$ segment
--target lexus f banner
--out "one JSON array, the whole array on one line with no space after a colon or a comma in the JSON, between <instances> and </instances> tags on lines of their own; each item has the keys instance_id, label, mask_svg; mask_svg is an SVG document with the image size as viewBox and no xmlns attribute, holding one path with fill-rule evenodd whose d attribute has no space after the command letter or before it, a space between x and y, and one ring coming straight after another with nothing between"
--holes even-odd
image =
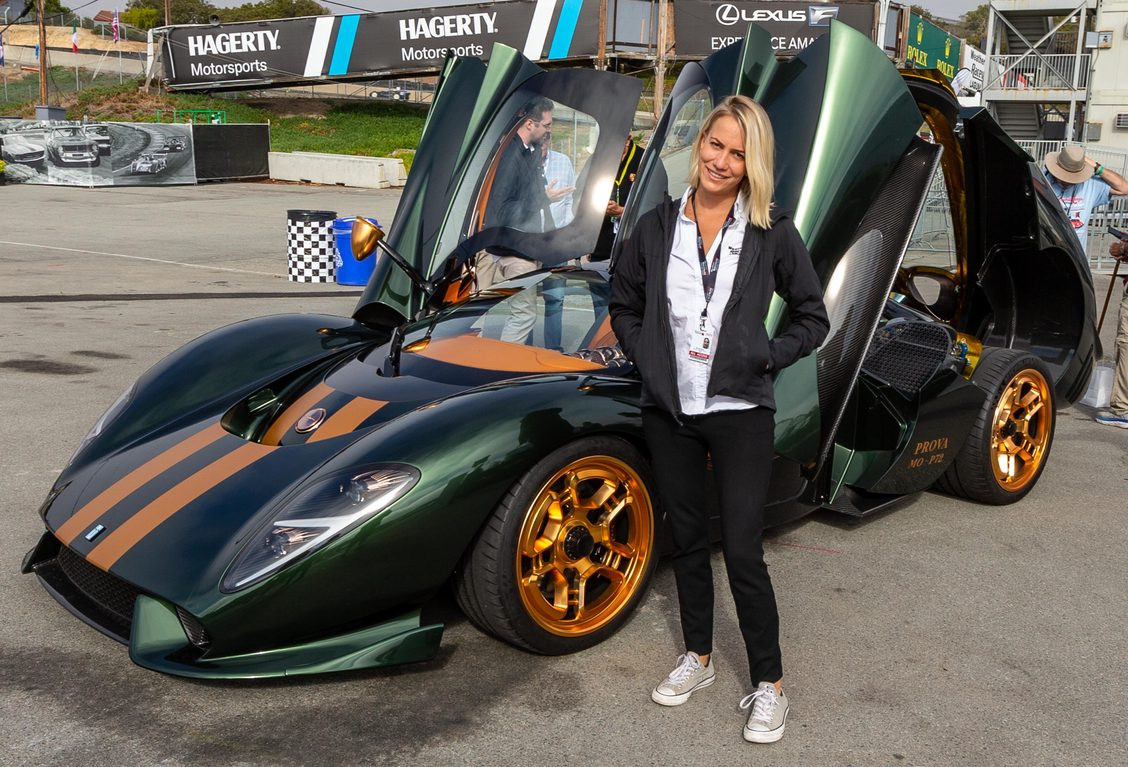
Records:
<instances>
[{"instance_id":1,"label":"lexus f banner","mask_svg":"<svg viewBox=\"0 0 1128 767\"><path fill-rule=\"evenodd\" d=\"M254 87L337 78L357 78L396 71L437 68L448 53L487 58L494 43L500 42L520 50L533 61L595 56L597 45L598 0L512 0L504 2L379 13L314 17L206 26L179 26L171 28L165 41L166 76L171 89L214 87Z\"/></svg>"},{"instance_id":2,"label":"lexus f banner","mask_svg":"<svg viewBox=\"0 0 1128 767\"><path fill-rule=\"evenodd\" d=\"M771 36L773 50L782 55L793 55L803 50L829 29L831 19L843 22L872 38L873 34L876 4L872 2L824 4L767 1L757 2L720 2L716 0L678 0L674 6L677 57L704 57L741 39L749 22L755 23L767 30Z\"/></svg>"}]
</instances>

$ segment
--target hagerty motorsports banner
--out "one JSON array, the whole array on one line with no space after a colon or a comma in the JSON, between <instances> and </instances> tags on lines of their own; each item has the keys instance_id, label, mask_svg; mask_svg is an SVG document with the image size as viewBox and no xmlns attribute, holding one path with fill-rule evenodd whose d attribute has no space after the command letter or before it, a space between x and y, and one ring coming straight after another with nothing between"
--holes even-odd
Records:
<instances>
[{"instance_id":1,"label":"hagerty motorsports banner","mask_svg":"<svg viewBox=\"0 0 1128 767\"><path fill-rule=\"evenodd\" d=\"M703 57L741 39L748 23L753 22L766 29L771 36L773 49L780 54L786 55L798 53L827 31L833 19L843 22L872 38L875 4L871 2L859 3L816 4L792 2L717 2L713 0L678 0L674 6L677 57Z\"/></svg>"},{"instance_id":2,"label":"hagerty motorsports banner","mask_svg":"<svg viewBox=\"0 0 1128 767\"><path fill-rule=\"evenodd\" d=\"M288 83L437 67L448 53L487 58L494 43L502 43L518 49L532 60L549 60L596 55L599 0L513 0L506 2L380 13L314 17L210 26L181 26L170 28L165 43L166 76L171 88L201 88L221 84L238 87Z\"/></svg>"}]
</instances>

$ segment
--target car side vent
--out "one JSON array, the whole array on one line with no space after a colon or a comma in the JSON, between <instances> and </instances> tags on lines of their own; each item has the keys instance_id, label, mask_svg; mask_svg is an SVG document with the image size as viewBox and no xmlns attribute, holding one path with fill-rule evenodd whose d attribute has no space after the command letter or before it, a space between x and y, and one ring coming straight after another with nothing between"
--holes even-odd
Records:
<instances>
[{"instance_id":1,"label":"car side vent","mask_svg":"<svg viewBox=\"0 0 1128 767\"><path fill-rule=\"evenodd\" d=\"M1117 129L1128 129L1128 113L1118 113L1116 116L1114 126Z\"/></svg>"},{"instance_id":2,"label":"car side vent","mask_svg":"<svg viewBox=\"0 0 1128 767\"><path fill-rule=\"evenodd\" d=\"M914 397L946 361L954 340L952 332L948 327L936 323L921 321L893 320L877 330L863 365L863 370L872 377L896 389L908 397Z\"/></svg>"},{"instance_id":3,"label":"car side vent","mask_svg":"<svg viewBox=\"0 0 1128 767\"><path fill-rule=\"evenodd\" d=\"M182 626L190 641L194 646L202 650L206 650L210 646L211 640L206 630L200 622L192 615L181 607L177 606L176 611Z\"/></svg>"}]
</instances>

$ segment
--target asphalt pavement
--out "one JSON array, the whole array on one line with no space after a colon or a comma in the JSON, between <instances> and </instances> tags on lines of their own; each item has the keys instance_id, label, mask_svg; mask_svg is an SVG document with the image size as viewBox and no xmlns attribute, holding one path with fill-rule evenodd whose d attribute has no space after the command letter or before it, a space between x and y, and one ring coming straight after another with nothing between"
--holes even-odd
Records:
<instances>
[{"instance_id":1,"label":"asphalt pavement","mask_svg":"<svg viewBox=\"0 0 1128 767\"><path fill-rule=\"evenodd\" d=\"M69 616L19 564L43 531L35 510L83 435L126 385L162 356L211 328L263 314L297 311L350 313L360 289L286 282L285 213L288 208L324 209L391 220L399 192L266 184L232 184L189 187L92 189L7 186L0 194L0 434L0 765L500 765L523 764L643 765L714 764L787 765L1121 765L1128 761L1128 513L1128 431L1099 426L1083 406L1061 409L1052 454L1042 480L1024 502L988 508L929 493L856 526L824 512L770 535L766 551L780 603L786 687L792 708L784 741L767 747L743 743L737 701L747 692L745 660L718 550L714 552L718 590L716 684L677 709L650 703L649 690L670 668L680 647L672 571L661 563L646 601L619 634L588 652L553 658L532 656L480 634L444 599L436 608L448 623L442 649L435 661L401 668L267 682L200 682L165 676L132 665L125 648ZM1113 321L1103 336L1111 350Z\"/></svg>"}]
</instances>

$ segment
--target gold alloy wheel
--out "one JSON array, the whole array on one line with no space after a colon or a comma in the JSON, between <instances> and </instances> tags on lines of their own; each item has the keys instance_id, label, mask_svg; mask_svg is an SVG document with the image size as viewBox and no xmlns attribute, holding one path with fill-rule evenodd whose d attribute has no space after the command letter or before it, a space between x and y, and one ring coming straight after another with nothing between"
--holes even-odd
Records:
<instances>
[{"instance_id":1,"label":"gold alloy wheel","mask_svg":"<svg viewBox=\"0 0 1128 767\"><path fill-rule=\"evenodd\" d=\"M1019 492L1035 479L1048 451L1053 417L1052 390L1043 375L1034 369L1028 368L1018 372L1002 391L995 411L991 442L992 464L995 478L1001 488L1009 492Z\"/></svg>"},{"instance_id":2,"label":"gold alloy wheel","mask_svg":"<svg viewBox=\"0 0 1128 767\"><path fill-rule=\"evenodd\" d=\"M540 489L526 514L519 535L515 564L519 592L525 609L539 627L555 635L574 637L587 635L603 627L619 615L639 589L654 553L654 521L650 497L636 470L621 460L610 456L585 456L564 466Z\"/></svg>"}]
</instances>

